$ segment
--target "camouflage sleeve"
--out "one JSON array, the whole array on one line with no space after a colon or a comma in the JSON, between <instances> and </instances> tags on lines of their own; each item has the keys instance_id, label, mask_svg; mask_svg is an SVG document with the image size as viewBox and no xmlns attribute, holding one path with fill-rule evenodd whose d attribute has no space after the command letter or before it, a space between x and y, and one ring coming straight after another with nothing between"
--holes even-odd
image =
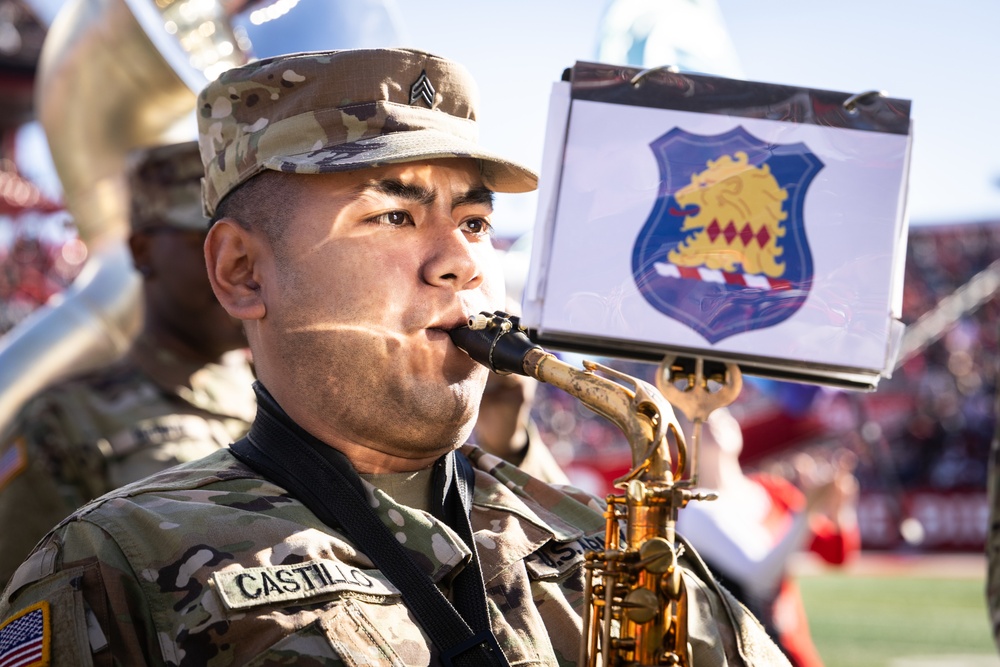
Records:
<instances>
[{"instance_id":1,"label":"camouflage sleeve","mask_svg":"<svg viewBox=\"0 0 1000 667\"><path fill-rule=\"evenodd\" d=\"M87 480L96 483L101 477L99 471L100 463L78 446L74 449L73 427L68 424L68 416L55 403L36 399L25 408L0 440L0 526L4 527L3 538L0 542L0 586L5 584L18 566L28 555L33 547L50 529L88 500L105 491L103 487L89 488Z\"/></svg>"},{"instance_id":2,"label":"camouflage sleeve","mask_svg":"<svg viewBox=\"0 0 1000 667\"><path fill-rule=\"evenodd\" d=\"M164 665L150 611L145 601L141 586L118 544L102 529L84 520L73 520L51 533L14 574L0 602L0 647L24 635L25 628L17 626L19 620L33 614L38 620L32 627L48 654L49 662L38 662L56 667L83 665Z\"/></svg>"}]
</instances>

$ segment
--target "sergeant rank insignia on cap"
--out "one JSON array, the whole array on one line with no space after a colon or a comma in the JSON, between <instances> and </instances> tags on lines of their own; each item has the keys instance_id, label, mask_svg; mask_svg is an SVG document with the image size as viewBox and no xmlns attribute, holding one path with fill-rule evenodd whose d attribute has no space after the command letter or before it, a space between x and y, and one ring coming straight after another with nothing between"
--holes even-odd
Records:
<instances>
[{"instance_id":1,"label":"sergeant rank insignia on cap","mask_svg":"<svg viewBox=\"0 0 1000 667\"><path fill-rule=\"evenodd\" d=\"M20 667L36 667L50 664L49 602L43 601L24 610L0 625L0 665L16 665Z\"/></svg>"},{"instance_id":2,"label":"sergeant rank insignia on cap","mask_svg":"<svg viewBox=\"0 0 1000 667\"><path fill-rule=\"evenodd\" d=\"M426 103L428 107L433 108L434 100L436 91L427 76L424 69L418 78L412 85L410 91L410 104L413 105L416 101L422 100Z\"/></svg>"}]
</instances>

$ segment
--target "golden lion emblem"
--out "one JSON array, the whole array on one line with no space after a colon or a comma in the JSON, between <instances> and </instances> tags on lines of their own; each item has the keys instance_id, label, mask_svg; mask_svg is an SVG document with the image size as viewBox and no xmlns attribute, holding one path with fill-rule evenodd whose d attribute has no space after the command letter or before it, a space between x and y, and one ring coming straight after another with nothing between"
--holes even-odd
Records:
<instances>
[{"instance_id":1,"label":"golden lion emblem","mask_svg":"<svg viewBox=\"0 0 1000 667\"><path fill-rule=\"evenodd\" d=\"M693 204L699 207L698 212L686 218L681 231L695 230L668 254L669 261L678 266L701 267L735 273L739 264L743 273L764 275L774 278L784 275L785 263L778 261L784 250L777 243L785 234L784 222L787 217L781 206L788 196L787 191L779 186L768 165L756 166L749 164L747 153L740 151L731 156L727 155L707 162L707 170L691 175L691 183L676 191L675 198L679 205L685 208Z\"/></svg>"}]
</instances>

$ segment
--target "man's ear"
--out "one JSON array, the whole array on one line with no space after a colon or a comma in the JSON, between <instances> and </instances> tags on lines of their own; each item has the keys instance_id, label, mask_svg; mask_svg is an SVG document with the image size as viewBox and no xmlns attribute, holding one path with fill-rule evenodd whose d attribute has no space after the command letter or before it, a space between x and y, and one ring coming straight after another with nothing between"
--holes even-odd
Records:
<instances>
[{"instance_id":1,"label":"man's ear","mask_svg":"<svg viewBox=\"0 0 1000 667\"><path fill-rule=\"evenodd\" d=\"M219 302L230 315L241 320L253 320L262 319L266 312L259 276L262 249L258 238L231 218L224 218L211 225L204 247L205 259L209 278L214 292Z\"/></svg>"}]
</instances>

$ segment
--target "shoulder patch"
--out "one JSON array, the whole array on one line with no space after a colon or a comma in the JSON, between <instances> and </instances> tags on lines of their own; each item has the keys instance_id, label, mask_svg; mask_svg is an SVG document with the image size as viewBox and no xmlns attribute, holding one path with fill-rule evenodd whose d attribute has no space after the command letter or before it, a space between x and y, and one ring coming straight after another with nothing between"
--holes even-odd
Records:
<instances>
[{"instance_id":1,"label":"shoulder patch","mask_svg":"<svg viewBox=\"0 0 1000 667\"><path fill-rule=\"evenodd\" d=\"M576 540L565 542L550 541L525 559L525 563L531 577L535 579L545 579L560 576L570 569L581 564L584 560L586 552L592 550L603 551L605 547L603 534L598 536L582 537Z\"/></svg>"},{"instance_id":2,"label":"shoulder patch","mask_svg":"<svg viewBox=\"0 0 1000 667\"><path fill-rule=\"evenodd\" d=\"M25 441L23 437L17 437L12 441L10 445L0 456L0 491L12 480L26 468L28 460Z\"/></svg>"},{"instance_id":3,"label":"shoulder patch","mask_svg":"<svg viewBox=\"0 0 1000 667\"><path fill-rule=\"evenodd\" d=\"M50 645L51 641L49 605L46 600L25 609L0 625L0 665L15 665L19 667L43 667L50 664Z\"/></svg>"},{"instance_id":4,"label":"shoulder patch","mask_svg":"<svg viewBox=\"0 0 1000 667\"><path fill-rule=\"evenodd\" d=\"M225 606L231 610L235 610L294 601L298 602L333 593L350 592L380 597L398 595L399 591L383 577L334 560L318 559L292 565L267 566L213 573L212 577L216 588Z\"/></svg>"}]
</instances>

